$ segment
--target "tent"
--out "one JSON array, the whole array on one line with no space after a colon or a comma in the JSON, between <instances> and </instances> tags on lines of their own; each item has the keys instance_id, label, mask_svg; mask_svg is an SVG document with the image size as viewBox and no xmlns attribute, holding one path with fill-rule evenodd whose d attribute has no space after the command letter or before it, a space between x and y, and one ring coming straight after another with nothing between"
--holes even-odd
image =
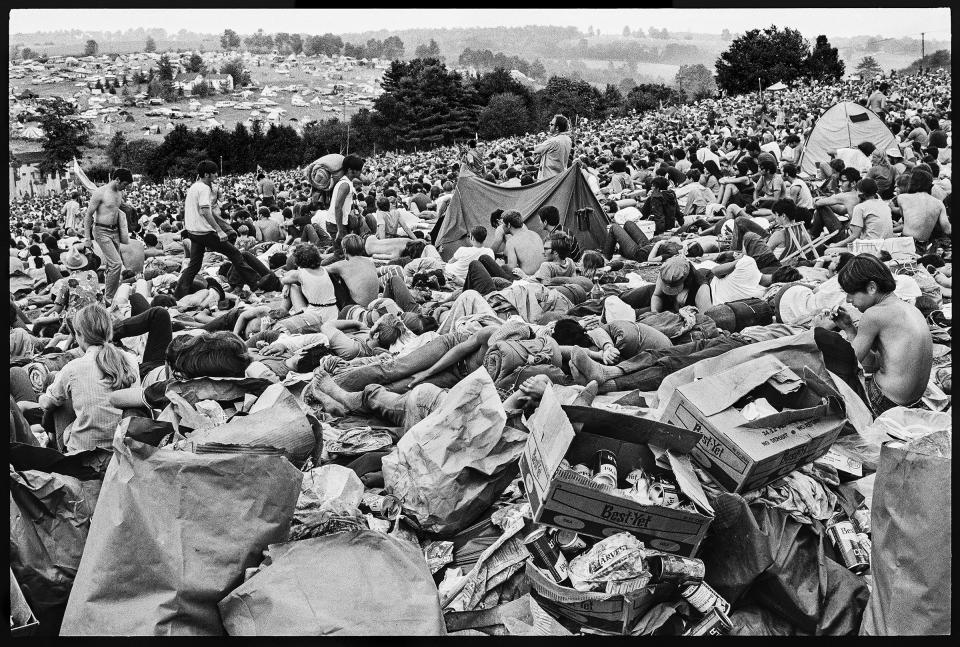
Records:
<instances>
[{"instance_id":1,"label":"tent","mask_svg":"<svg viewBox=\"0 0 960 647\"><path fill-rule=\"evenodd\" d=\"M799 165L801 172L812 176L816 175L818 163L830 161L827 151L832 149L851 148L863 142L871 142L877 149L885 151L896 145L896 138L874 112L856 103L850 102L840 102L828 109L816 122L804 145Z\"/></svg>"},{"instance_id":2,"label":"tent","mask_svg":"<svg viewBox=\"0 0 960 647\"><path fill-rule=\"evenodd\" d=\"M540 207L548 205L556 206L561 213L561 226L573 233L584 249L600 249L605 239L607 226L610 221L583 176L579 162L561 174L523 187L503 187L482 179L464 167L460 173L454 193L437 238L442 257L449 261L456 249L467 243L469 230L476 225L489 226L490 215L495 209L518 210L529 228L539 233L542 229L538 218L531 219ZM589 218L581 223L575 213L586 206L594 210Z\"/></svg>"},{"instance_id":3,"label":"tent","mask_svg":"<svg viewBox=\"0 0 960 647\"><path fill-rule=\"evenodd\" d=\"M779 91L783 91L788 89L786 85L781 82L778 82L766 88L765 91L775 92Z\"/></svg>"},{"instance_id":4,"label":"tent","mask_svg":"<svg viewBox=\"0 0 960 647\"><path fill-rule=\"evenodd\" d=\"M44 136L42 129L36 126L28 126L22 131L21 136L28 139L40 139Z\"/></svg>"}]
</instances>

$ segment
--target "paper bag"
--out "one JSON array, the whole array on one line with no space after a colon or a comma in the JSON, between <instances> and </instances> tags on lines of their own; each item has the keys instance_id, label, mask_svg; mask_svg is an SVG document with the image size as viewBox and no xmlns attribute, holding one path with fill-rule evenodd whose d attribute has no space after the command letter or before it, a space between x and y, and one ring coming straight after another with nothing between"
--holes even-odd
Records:
<instances>
[{"instance_id":1,"label":"paper bag","mask_svg":"<svg viewBox=\"0 0 960 647\"><path fill-rule=\"evenodd\" d=\"M881 448L879 468L876 475L871 512L873 591L860 628L860 635L938 635L951 633L952 505L950 431L941 430L902 446L898 443L888 443ZM943 441L947 451L940 451L935 441Z\"/></svg>"},{"instance_id":2,"label":"paper bag","mask_svg":"<svg viewBox=\"0 0 960 647\"><path fill-rule=\"evenodd\" d=\"M524 449L527 433L505 425L506 414L490 376L483 367L462 380L448 392L442 406L415 425L401 438L394 451L382 459L385 485L402 501L404 509L415 516L425 531L446 535L452 534L470 524L499 496L518 472L517 462Z\"/></svg>"},{"instance_id":3,"label":"paper bag","mask_svg":"<svg viewBox=\"0 0 960 647\"><path fill-rule=\"evenodd\" d=\"M157 449L126 437L115 454L105 476L100 498L64 617L61 635L221 635L223 630L216 604L243 580L244 569L258 564L261 551L272 543L286 540L303 475L281 456L237 453L198 454L169 448Z\"/></svg>"},{"instance_id":4,"label":"paper bag","mask_svg":"<svg viewBox=\"0 0 960 647\"><path fill-rule=\"evenodd\" d=\"M218 605L229 635L259 636L272 635L446 635L445 624L440 608L437 590L422 552L417 545L376 531L362 530L354 532L343 532L286 544L283 552L271 547L271 554L279 553L272 562L225 597Z\"/></svg>"}]
</instances>

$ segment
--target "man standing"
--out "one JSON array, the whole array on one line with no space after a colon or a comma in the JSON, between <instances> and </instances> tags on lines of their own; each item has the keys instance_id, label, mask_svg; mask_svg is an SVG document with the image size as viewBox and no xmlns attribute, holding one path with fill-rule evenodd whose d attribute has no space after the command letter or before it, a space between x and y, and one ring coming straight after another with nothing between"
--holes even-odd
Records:
<instances>
[{"instance_id":1,"label":"man standing","mask_svg":"<svg viewBox=\"0 0 960 647\"><path fill-rule=\"evenodd\" d=\"M260 172L257 177L258 183L258 188L261 196L264 200L265 203L269 197L271 203L274 198L275 194L275 186L271 179L262 172Z\"/></svg>"},{"instance_id":2,"label":"man standing","mask_svg":"<svg viewBox=\"0 0 960 647\"><path fill-rule=\"evenodd\" d=\"M109 306L118 289L123 266L120 245L129 243L126 214L119 209L123 199L122 191L133 182L132 174L128 169L120 168L114 170L111 181L94 191L87 209L84 222L85 238L82 246L92 249L94 239L99 244L105 265L105 290L104 299L105 305Z\"/></svg>"},{"instance_id":3,"label":"man standing","mask_svg":"<svg viewBox=\"0 0 960 647\"><path fill-rule=\"evenodd\" d=\"M64 229L79 229L79 219L80 205L78 201L79 193L75 191L71 193L70 198L64 205L61 210L64 220Z\"/></svg>"},{"instance_id":4,"label":"man standing","mask_svg":"<svg viewBox=\"0 0 960 647\"><path fill-rule=\"evenodd\" d=\"M355 155L349 155L344 158L343 167L344 174L333 188L330 208L326 215L327 231L335 237L334 244L336 250L340 250L342 239L349 233L350 223L349 219L356 194L352 181L360 177L365 160Z\"/></svg>"},{"instance_id":5,"label":"man standing","mask_svg":"<svg viewBox=\"0 0 960 647\"><path fill-rule=\"evenodd\" d=\"M572 141L566 133L569 127L569 122L565 116L557 113L550 122L549 133L554 135L534 148L534 154L540 158L540 167L538 175L538 181L558 175L565 171L572 147Z\"/></svg>"},{"instance_id":6,"label":"man standing","mask_svg":"<svg viewBox=\"0 0 960 647\"><path fill-rule=\"evenodd\" d=\"M179 298L188 294L193 281L200 269L207 250L223 254L230 260L240 283L232 287L239 288L243 285L256 286L259 279L259 274L249 266L238 249L227 241L227 234L220 226L213 215L212 193L211 186L218 176L218 166L210 160L204 160L197 167L198 180L188 189L184 207L184 235L190 242L190 258L188 266L181 275L174 295Z\"/></svg>"}]
</instances>

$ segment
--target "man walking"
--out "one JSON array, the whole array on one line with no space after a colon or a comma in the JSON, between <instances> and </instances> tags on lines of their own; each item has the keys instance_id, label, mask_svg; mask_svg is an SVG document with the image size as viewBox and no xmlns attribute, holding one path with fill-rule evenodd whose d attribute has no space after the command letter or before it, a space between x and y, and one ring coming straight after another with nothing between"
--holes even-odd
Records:
<instances>
[{"instance_id":1,"label":"man walking","mask_svg":"<svg viewBox=\"0 0 960 647\"><path fill-rule=\"evenodd\" d=\"M125 168L116 168L113 173L110 182L94 191L85 215L84 226L85 238L81 246L92 249L94 240L99 244L104 263L105 282L104 303L109 306L118 289L123 265L119 244L129 244L126 214L120 209L123 198L122 191L132 184L133 179L131 171Z\"/></svg>"},{"instance_id":2,"label":"man walking","mask_svg":"<svg viewBox=\"0 0 960 647\"><path fill-rule=\"evenodd\" d=\"M210 160L204 160L198 165L197 172L199 178L187 191L184 210L184 235L190 242L190 258L188 266L181 275L177 285L175 297L180 298L188 294L193 281L200 269L207 250L224 254L231 262L239 281L235 288L239 288L243 285L256 286L260 276L247 263L239 250L227 241L227 234L220 226L213 215L212 193L211 186L217 178L218 166Z\"/></svg>"}]
</instances>

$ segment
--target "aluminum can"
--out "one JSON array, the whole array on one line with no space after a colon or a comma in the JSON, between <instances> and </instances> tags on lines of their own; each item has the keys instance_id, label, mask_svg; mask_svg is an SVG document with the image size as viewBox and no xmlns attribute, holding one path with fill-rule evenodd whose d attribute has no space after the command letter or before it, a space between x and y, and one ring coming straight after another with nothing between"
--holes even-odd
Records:
<instances>
[{"instance_id":1,"label":"aluminum can","mask_svg":"<svg viewBox=\"0 0 960 647\"><path fill-rule=\"evenodd\" d=\"M586 464L580 463L572 466L573 471L583 476L588 479L591 479L593 476L593 472Z\"/></svg>"},{"instance_id":2,"label":"aluminum can","mask_svg":"<svg viewBox=\"0 0 960 647\"><path fill-rule=\"evenodd\" d=\"M670 582L678 585L701 582L705 575L705 566L702 560L666 554L648 556L647 561L653 582Z\"/></svg>"},{"instance_id":3,"label":"aluminum can","mask_svg":"<svg viewBox=\"0 0 960 647\"><path fill-rule=\"evenodd\" d=\"M660 481L653 481L648 490L648 495L650 499L655 505L667 507L675 507L679 506L679 496L677 487L671 483Z\"/></svg>"},{"instance_id":4,"label":"aluminum can","mask_svg":"<svg viewBox=\"0 0 960 647\"><path fill-rule=\"evenodd\" d=\"M544 527L539 527L524 538L523 542L525 547L532 557L533 563L548 574L558 584L564 582L568 576L568 563L553 535Z\"/></svg>"},{"instance_id":5,"label":"aluminum can","mask_svg":"<svg viewBox=\"0 0 960 647\"><path fill-rule=\"evenodd\" d=\"M718 608L713 608L699 621L687 629L682 635L685 636L722 636L728 634L732 629L732 623L727 614Z\"/></svg>"},{"instance_id":6,"label":"aluminum can","mask_svg":"<svg viewBox=\"0 0 960 647\"><path fill-rule=\"evenodd\" d=\"M561 551L568 556L574 556L582 552L587 549L587 544L578 534L570 530L558 530L554 531L554 537Z\"/></svg>"},{"instance_id":7,"label":"aluminum can","mask_svg":"<svg viewBox=\"0 0 960 647\"><path fill-rule=\"evenodd\" d=\"M680 591L680 595L686 599L688 603L702 613L708 613L711 609L718 608L725 614L730 614L730 603L723 598L708 584L704 580L681 587Z\"/></svg>"},{"instance_id":8,"label":"aluminum can","mask_svg":"<svg viewBox=\"0 0 960 647\"><path fill-rule=\"evenodd\" d=\"M613 487L617 487L618 473L618 469L616 455L611 450L601 449L596 452L594 456L594 466L596 470L596 475L606 474L613 478Z\"/></svg>"},{"instance_id":9,"label":"aluminum can","mask_svg":"<svg viewBox=\"0 0 960 647\"><path fill-rule=\"evenodd\" d=\"M856 531L852 522L838 514L833 517L826 527L826 531L843 563L851 572L860 575L869 570L869 554L863 548L858 540Z\"/></svg>"}]
</instances>

